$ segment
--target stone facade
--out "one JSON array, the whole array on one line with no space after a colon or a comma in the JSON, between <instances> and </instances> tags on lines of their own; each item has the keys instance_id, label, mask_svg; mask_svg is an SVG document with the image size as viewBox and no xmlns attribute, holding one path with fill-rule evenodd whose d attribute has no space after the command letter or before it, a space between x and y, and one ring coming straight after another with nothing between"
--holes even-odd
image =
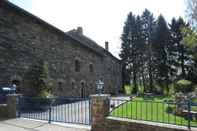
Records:
<instances>
[{"instance_id":1,"label":"stone facade","mask_svg":"<svg viewBox=\"0 0 197 131\"><path fill-rule=\"evenodd\" d=\"M18 83L17 84L24 92L26 88L24 87L23 80L24 73L28 70L29 66L33 63L39 58L43 58L47 62L49 69L50 76L53 80L54 94L62 96L87 96L90 94L95 93L95 82L100 79L104 80L104 89L105 93L116 93L121 86L121 65L120 61L111 54L111 53L99 46L93 41L82 34L82 28L75 30L66 33L58 29L18 7L7 1L4 1L0 7L0 75L0 79L1 83L9 83L13 81ZM76 61L80 64L80 71L75 71Z\"/></svg>"}]
</instances>

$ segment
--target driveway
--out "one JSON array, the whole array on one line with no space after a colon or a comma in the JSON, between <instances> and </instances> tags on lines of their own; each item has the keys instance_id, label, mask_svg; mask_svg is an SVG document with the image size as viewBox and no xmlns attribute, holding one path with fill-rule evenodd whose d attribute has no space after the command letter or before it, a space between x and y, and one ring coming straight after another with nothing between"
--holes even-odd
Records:
<instances>
[{"instance_id":1,"label":"driveway","mask_svg":"<svg viewBox=\"0 0 197 131\"><path fill-rule=\"evenodd\" d=\"M83 100L85 101L80 101L72 103L59 105L55 106L52 106L51 115L51 121L56 122L70 123L81 124L90 125L91 120L90 119L90 105L89 100ZM35 111L23 112L21 113L21 117L26 118L36 119L40 120L44 120L48 121L49 119L49 110L48 110L40 112L41 111ZM131 99L129 97L125 97L121 96L119 97L111 97L110 105L111 105L110 111L114 108L127 101Z\"/></svg>"},{"instance_id":2,"label":"driveway","mask_svg":"<svg viewBox=\"0 0 197 131\"><path fill-rule=\"evenodd\" d=\"M74 125L62 124L60 125L56 123L48 124L47 122L39 121L30 120L21 118L19 119L2 120L0 122L0 131L90 131L90 126L84 126Z\"/></svg>"},{"instance_id":3,"label":"driveway","mask_svg":"<svg viewBox=\"0 0 197 131\"><path fill-rule=\"evenodd\" d=\"M78 101L80 102L75 102L73 103L60 105L56 106L52 106L51 115L51 121L61 122L68 123L73 123L84 124L89 125L90 123L90 118L89 101ZM41 111L43 112L35 111L31 111L24 113L26 112L21 113L21 117L26 118L38 119L45 120L49 121L49 110L45 111Z\"/></svg>"}]
</instances>

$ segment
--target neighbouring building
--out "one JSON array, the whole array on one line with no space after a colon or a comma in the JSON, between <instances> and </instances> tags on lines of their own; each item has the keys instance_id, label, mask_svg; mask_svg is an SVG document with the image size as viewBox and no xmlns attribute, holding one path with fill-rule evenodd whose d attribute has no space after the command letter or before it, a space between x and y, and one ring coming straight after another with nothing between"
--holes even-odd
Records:
<instances>
[{"instance_id":1,"label":"neighbouring building","mask_svg":"<svg viewBox=\"0 0 197 131\"><path fill-rule=\"evenodd\" d=\"M43 58L48 64L50 76L54 82L54 94L62 96L79 96L84 97L96 92L96 87L95 82L100 79L104 81L104 92L114 94L118 92L119 88L121 88L122 80L121 62L108 51L108 42L105 43L106 49L101 47L91 39L83 35L83 29L79 27L66 33L49 24L37 17L20 8L8 1L4 0L0 5L0 79L1 83L14 83L24 91L28 87L24 87L23 80L24 74L32 64L39 58Z\"/></svg>"}]
</instances>

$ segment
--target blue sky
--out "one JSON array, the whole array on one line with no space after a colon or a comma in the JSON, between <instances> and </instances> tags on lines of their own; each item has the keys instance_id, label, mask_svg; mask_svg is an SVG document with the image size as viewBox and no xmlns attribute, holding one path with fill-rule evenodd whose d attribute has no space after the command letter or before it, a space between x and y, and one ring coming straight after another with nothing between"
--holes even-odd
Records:
<instances>
[{"instance_id":1,"label":"blue sky","mask_svg":"<svg viewBox=\"0 0 197 131\"><path fill-rule=\"evenodd\" d=\"M125 21L128 13L131 11L135 14L141 14L145 8L149 9L154 15L156 18L159 14L163 14L169 23L173 16L177 18L180 16L184 17L185 5L184 0L8 0L26 10L37 16L51 24L64 31L68 31L78 27L79 26L83 26L84 34L91 38L99 44L104 47L104 42L109 40L109 46L110 52L116 56L118 56L120 50L121 44L120 38Z\"/></svg>"}]
</instances>

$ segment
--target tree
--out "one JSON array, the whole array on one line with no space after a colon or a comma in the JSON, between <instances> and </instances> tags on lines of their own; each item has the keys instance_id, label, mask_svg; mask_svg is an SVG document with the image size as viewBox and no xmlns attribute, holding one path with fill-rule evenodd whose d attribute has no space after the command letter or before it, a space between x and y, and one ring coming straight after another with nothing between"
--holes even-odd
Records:
<instances>
[{"instance_id":1,"label":"tree","mask_svg":"<svg viewBox=\"0 0 197 131\"><path fill-rule=\"evenodd\" d=\"M129 84L130 82L131 76L130 69L131 71L130 62L131 62L130 57L131 52L130 54L131 45L130 47L131 42L128 40L128 36L130 33L131 26L134 22L133 23L134 19L133 21L134 17L133 14L130 12L128 15L127 19L125 23L125 25L123 29L123 32L121 38L122 41L121 48L120 58L122 59L123 67L123 78L124 84Z\"/></svg>"},{"instance_id":2,"label":"tree","mask_svg":"<svg viewBox=\"0 0 197 131\"><path fill-rule=\"evenodd\" d=\"M184 33L185 35L183 39L183 42L186 47L189 47L187 48L188 50L191 54L191 58L190 67L188 73L188 79L194 83L197 83L197 32L193 29L190 27L184 27L186 28L182 28L183 35Z\"/></svg>"},{"instance_id":3,"label":"tree","mask_svg":"<svg viewBox=\"0 0 197 131\"><path fill-rule=\"evenodd\" d=\"M187 11L186 9L187 13L188 17L189 17L189 21L195 26L197 26L197 1L195 0L187 0Z\"/></svg>"},{"instance_id":4,"label":"tree","mask_svg":"<svg viewBox=\"0 0 197 131\"><path fill-rule=\"evenodd\" d=\"M171 37L171 47L175 48L173 49L171 49L171 53L173 53L174 57L173 55L174 60L173 65L174 66L178 69L180 68L181 69L181 73L180 73L179 77L181 77L181 79L186 79L187 65L186 66L187 60L188 62L190 58L186 47L182 41L184 36L184 35L181 30L182 30L183 27L188 27L189 25L185 23L183 19L181 18L177 19L179 20L172 19L172 21L170 25Z\"/></svg>"},{"instance_id":5,"label":"tree","mask_svg":"<svg viewBox=\"0 0 197 131\"><path fill-rule=\"evenodd\" d=\"M39 60L34 64L30 66L30 67L25 74L24 80L25 80L30 88L30 92L31 94L29 95L34 96L43 96L43 91L44 93L49 91L49 86L48 88L47 82L49 79L49 73L48 68L46 62L42 61L44 60Z\"/></svg>"},{"instance_id":6,"label":"tree","mask_svg":"<svg viewBox=\"0 0 197 131\"><path fill-rule=\"evenodd\" d=\"M153 38L153 34L155 23L153 15L149 10L145 9L145 11L143 13L141 17L142 21L142 28L143 26L142 32L142 36L144 41L143 42L145 46L146 44L146 57L147 61L145 63L147 67L149 83L149 88L151 93L153 90L154 68L153 58L154 59L152 48ZM147 89L144 90L147 91Z\"/></svg>"},{"instance_id":7,"label":"tree","mask_svg":"<svg viewBox=\"0 0 197 131\"><path fill-rule=\"evenodd\" d=\"M164 83L167 90L169 93L168 83L169 85L170 69L171 66L169 64L168 54L170 42L170 33L169 29L167 25L167 23L162 15L160 15L157 20L156 27L154 33L154 39L153 46L152 46L154 58L155 70L156 73L155 74L156 78L155 79L160 86L163 87L164 87Z\"/></svg>"},{"instance_id":8,"label":"tree","mask_svg":"<svg viewBox=\"0 0 197 131\"><path fill-rule=\"evenodd\" d=\"M192 24L194 28L188 28L188 27L183 29L183 32L187 34L184 38L183 41L183 42L189 49L190 52L191 50L192 58L193 62L188 74L189 74L188 77L189 77L188 79L195 83L197 83L197 52L196 54L197 50L197 32L196 34L197 26L197 1L195 0L187 0L187 12L186 12L188 16L190 23Z\"/></svg>"},{"instance_id":9,"label":"tree","mask_svg":"<svg viewBox=\"0 0 197 131\"><path fill-rule=\"evenodd\" d=\"M127 20L125 23L124 29L123 32L121 39L122 39L122 45L120 57L121 57L123 61L123 66L124 64L125 68L123 72L129 71L128 75L126 76L130 76L130 81L128 82L132 81L133 87L133 93L136 93L138 89L139 80L140 72L139 74L142 64L141 59L142 61L143 54L142 49L144 52L142 45L142 34L141 36L142 28L140 16L135 16L131 13L129 13Z\"/></svg>"}]
</instances>

